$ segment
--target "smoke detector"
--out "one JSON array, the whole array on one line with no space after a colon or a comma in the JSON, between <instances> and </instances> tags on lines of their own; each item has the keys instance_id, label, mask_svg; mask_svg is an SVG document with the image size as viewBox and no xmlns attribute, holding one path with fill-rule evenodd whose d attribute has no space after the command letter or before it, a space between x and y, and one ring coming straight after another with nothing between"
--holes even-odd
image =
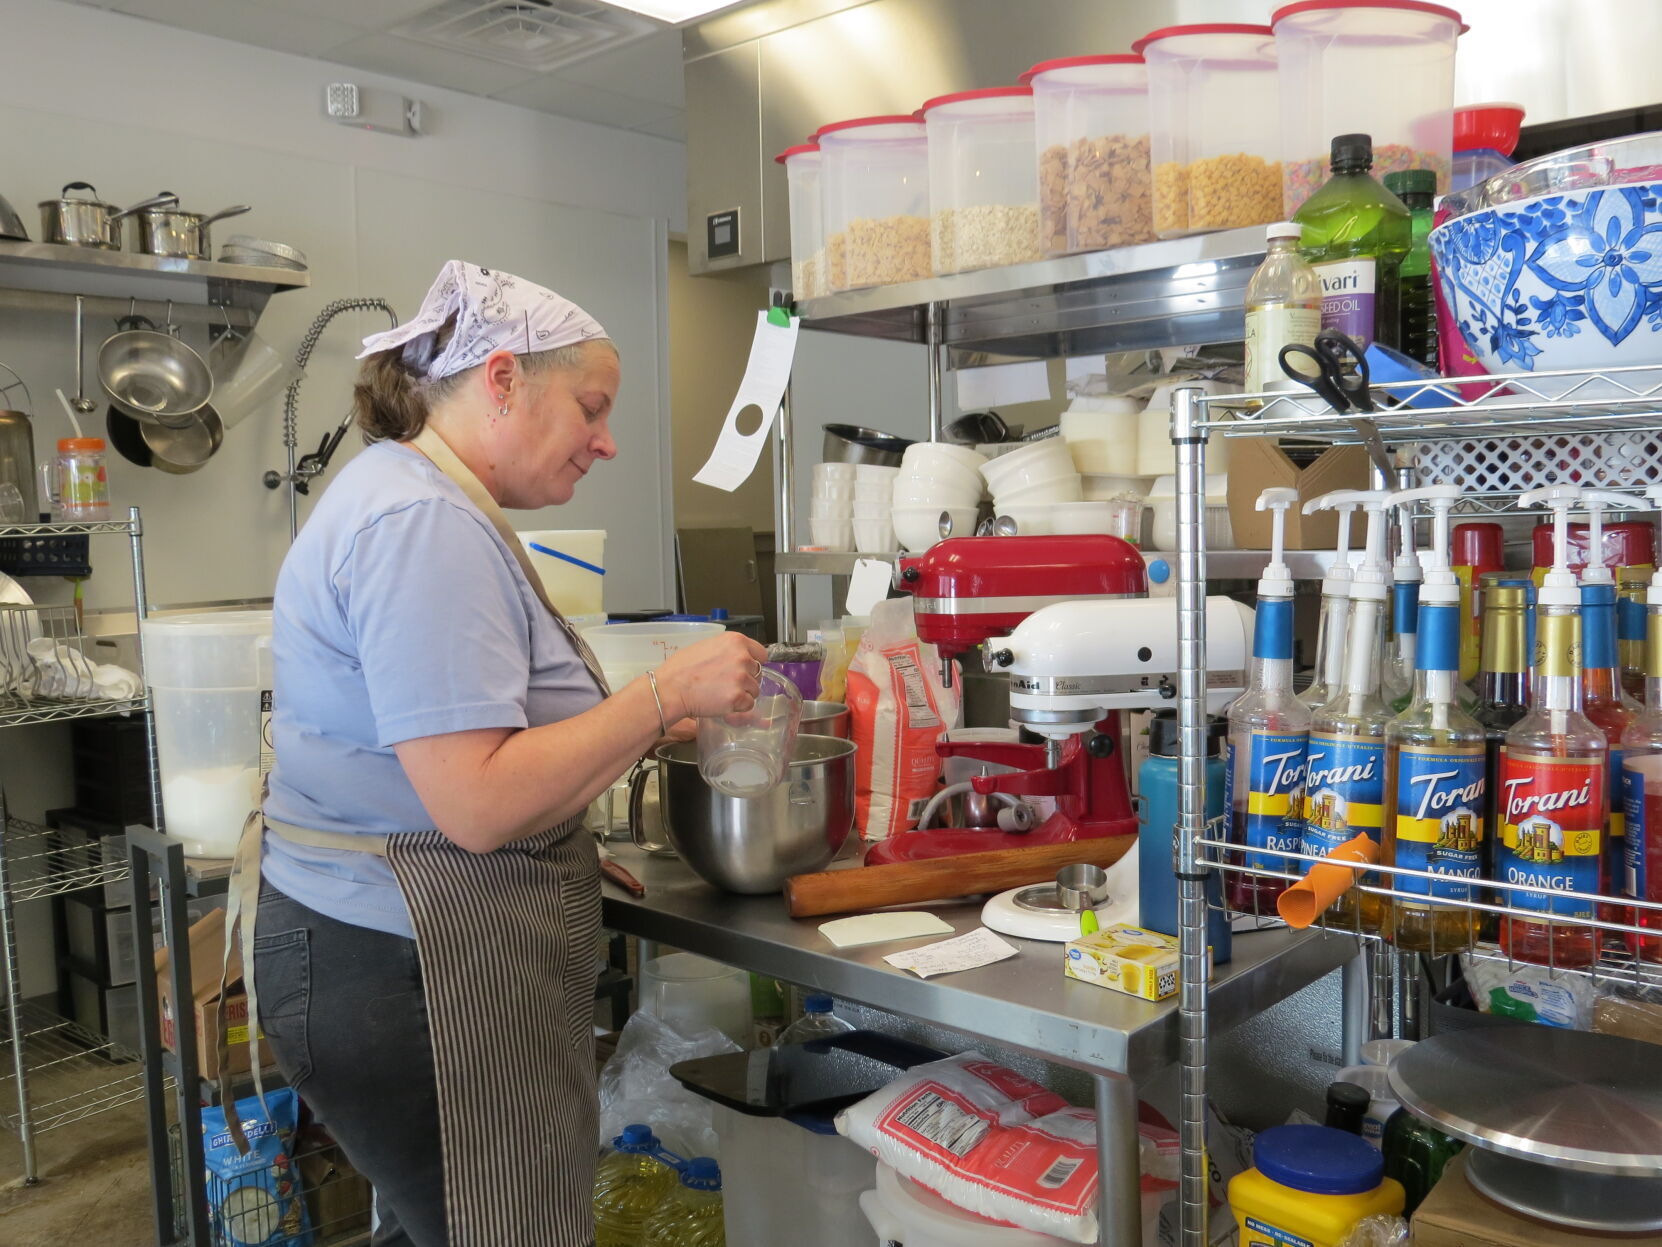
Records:
<instances>
[{"instance_id":1,"label":"smoke detector","mask_svg":"<svg viewBox=\"0 0 1662 1247\"><path fill-rule=\"evenodd\" d=\"M588 0L447 0L393 28L393 33L431 45L529 71L548 71L580 61L662 29L657 24L641 16Z\"/></svg>"}]
</instances>

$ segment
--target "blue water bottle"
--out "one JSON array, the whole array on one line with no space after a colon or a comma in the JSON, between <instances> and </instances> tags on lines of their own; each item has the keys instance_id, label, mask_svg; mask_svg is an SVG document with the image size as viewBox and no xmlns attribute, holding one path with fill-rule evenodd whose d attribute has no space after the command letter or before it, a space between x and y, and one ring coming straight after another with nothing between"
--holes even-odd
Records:
<instances>
[{"instance_id":1,"label":"blue water bottle","mask_svg":"<svg viewBox=\"0 0 1662 1247\"><path fill-rule=\"evenodd\" d=\"M1148 930L1175 936L1179 930L1179 891L1175 868L1175 840L1179 815L1179 734L1176 710L1164 709L1155 712L1150 724L1150 755L1138 770L1139 816L1139 881L1140 925ZM1228 726L1222 717L1209 720L1206 736L1205 816L1209 822L1224 817L1227 805L1227 790L1221 753ZM1207 879L1208 933L1214 964L1229 962L1232 953L1229 917L1223 910L1222 886L1218 872L1212 870Z\"/></svg>"}]
</instances>

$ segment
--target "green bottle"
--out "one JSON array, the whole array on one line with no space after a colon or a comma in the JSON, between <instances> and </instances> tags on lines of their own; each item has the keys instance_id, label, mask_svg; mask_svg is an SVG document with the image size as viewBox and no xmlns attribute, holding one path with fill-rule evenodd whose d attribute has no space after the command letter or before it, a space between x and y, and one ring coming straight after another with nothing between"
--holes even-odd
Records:
<instances>
[{"instance_id":1,"label":"green bottle","mask_svg":"<svg viewBox=\"0 0 1662 1247\"><path fill-rule=\"evenodd\" d=\"M1399 290L1401 265L1410 248L1412 229L1410 210L1371 175L1373 155L1370 135L1349 133L1331 140L1331 178L1299 208L1293 219L1302 227L1301 243L1305 255L1323 281L1323 328L1336 328L1365 348L1373 342L1399 347Z\"/></svg>"},{"instance_id":2,"label":"green bottle","mask_svg":"<svg viewBox=\"0 0 1662 1247\"><path fill-rule=\"evenodd\" d=\"M1438 365L1438 334L1428 238L1433 222L1433 202L1436 192L1436 173L1427 169L1414 169L1388 173L1382 184L1409 208L1411 215L1411 243L1399 273L1399 350L1414 360L1435 370Z\"/></svg>"},{"instance_id":3,"label":"green bottle","mask_svg":"<svg viewBox=\"0 0 1662 1247\"><path fill-rule=\"evenodd\" d=\"M1464 1144L1410 1113L1407 1108L1399 1108L1386 1123L1381 1141L1386 1176L1403 1184L1406 1196L1403 1216L1410 1216L1439 1181L1448 1162L1463 1149Z\"/></svg>"}]
</instances>

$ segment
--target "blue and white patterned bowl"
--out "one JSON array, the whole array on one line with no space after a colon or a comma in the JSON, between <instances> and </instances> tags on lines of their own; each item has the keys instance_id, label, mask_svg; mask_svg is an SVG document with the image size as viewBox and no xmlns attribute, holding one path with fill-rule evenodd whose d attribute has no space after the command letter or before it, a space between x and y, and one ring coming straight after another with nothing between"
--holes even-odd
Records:
<instances>
[{"instance_id":1,"label":"blue and white patterned bowl","mask_svg":"<svg viewBox=\"0 0 1662 1247\"><path fill-rule=\"evenodd\" d=\"M1527 375L1562 369L1595 371L1662 363L1662 182L1648 182L1543 196L1475 211L1445 223L1429 235L1443 294L1478 360L1492 373ZM1621 385L1542 376L1531 384L1549 397L1618 398L1662 384L1662 369L1622 375Z\"/></svg>"}]
</instances>

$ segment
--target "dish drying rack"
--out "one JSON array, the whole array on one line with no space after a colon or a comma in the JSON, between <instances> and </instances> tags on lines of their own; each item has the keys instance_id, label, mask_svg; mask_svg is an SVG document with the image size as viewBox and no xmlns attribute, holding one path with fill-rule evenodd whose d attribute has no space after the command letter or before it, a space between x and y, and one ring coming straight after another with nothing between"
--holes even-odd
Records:
<instances>
[{"instance_id":1,"label":"dish drying rack","mask_svg":"<svg viewBox=\"0 0 1662 1247\"><path fill-rule=\"evenodd\" d=\"M1207 441L1211 437L1285 437L1334 445L1362 443L1358 429L1303 391L1210 396L1190 388L1173 397L1172 438L1177 451L1180 793L1177 871L1180 889L1180 996L1183 1176L1181 1247L1204 1247L1206 1239L1207 915L1206 881L1211 871L1289 881L1299 879L1314 855L1255 848L1253 865L1223 834L1222 821L1205 818L1206 719L1205 606L1207 567L1204 518ZM1466 487L1459 509L1499 512L1524 490L1552 482L1634 490L1662 476L1662 368L1636 367L1592 372L1564 370L1531 374L1375 384L1375 397L1397 400L1371 416L1385 444L1411 455L1418 484L1451 483ZM1474 920L1516 918L1548 925L1547 973L1644 988L1662 988L1662 904L1585 893L1551 892L1550 898L1590 902L1596 916L1586 918L1522 907L1519 893L1543 894L1541 887L1474 879L1465 894L1445 898L1409 892L1401 885L1410 877L1450 885L1450 875L1376 864L1357 886L1365 894L1470 913ZM1354 939L1368 954L1346 969L1344 987L1347 1051L1355 1037L1389 1036L1415 1013L1420 959L1455 952L1516 967L1525 964L1491 941L1459 948L1405 952L1360 929L1360 912L1352 925L1318 920L1324 931ZM1553 925L1593 930L1596 954L1585 962L1551 936ZM1627 938L1636 933L1651 938L1656 964L1627 951ZM1642 914L1660 925L1647 931L1632 920ZM1653 509L1636 495L1634 511Z\"/></svg>"}]
</instances>

